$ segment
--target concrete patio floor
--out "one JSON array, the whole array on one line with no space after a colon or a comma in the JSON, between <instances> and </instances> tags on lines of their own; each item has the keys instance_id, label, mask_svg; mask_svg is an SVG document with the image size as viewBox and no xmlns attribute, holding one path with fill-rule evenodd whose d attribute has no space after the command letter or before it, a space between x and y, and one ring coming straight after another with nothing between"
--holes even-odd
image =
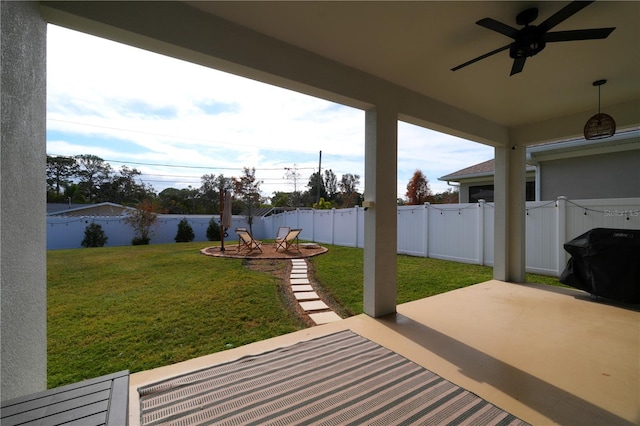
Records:
<instances>
[{"instance_id":1,"label":"concrete patio floor","mask_svg":"<svg viewBox=\"0 0 640 426\"><path fill-rule=\"evenodd\" d=\"M640 314L637 307L625 307L592 301L588 294L577 290L537 285L518 285L494 280L397 306L397 314L377 319L361 315L173 365L133 374L130 379L129 425L140 424L138 387L191 371L332 333L340 330L349 329L417 363L534 425L558 424L569 425L612 425L640 423Z\"/></svg>"}]
</instances>

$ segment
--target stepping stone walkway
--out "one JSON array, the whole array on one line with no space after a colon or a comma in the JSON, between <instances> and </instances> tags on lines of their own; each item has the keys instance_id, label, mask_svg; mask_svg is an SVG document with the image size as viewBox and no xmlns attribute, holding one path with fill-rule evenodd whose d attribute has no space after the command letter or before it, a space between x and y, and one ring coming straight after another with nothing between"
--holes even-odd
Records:
<instances>
[{"instance_id":1,"label":"stepping stone walkway","mask_svg":"<svg viewBox=\"0 0 640 426\"><path fill-rule=\"evenodd\" d=\"M328 305L322 301L311 285L308 277L307 264L304 259L291 259L292 269L290 275L290 283L294 296L299 303L301 307L309 316L314 323L318 325L338 321L343 319L330 309Z\"/></svg>"}]
</instances>

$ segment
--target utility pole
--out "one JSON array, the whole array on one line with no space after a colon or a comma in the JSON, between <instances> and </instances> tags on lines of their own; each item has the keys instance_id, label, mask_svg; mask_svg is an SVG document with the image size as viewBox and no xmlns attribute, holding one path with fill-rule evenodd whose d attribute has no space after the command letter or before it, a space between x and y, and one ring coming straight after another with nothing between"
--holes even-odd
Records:
<instances>
[{"instance_id":1,"label":"utility pole","mask_svg":"<svg viewBox=\"0 0 640 426\"><path fill-rule=\"evenodd\" d=\"M321 190L322 183L321 168L321 164L322 152L320 149L319 154L319 160L318 175L317 190L317 194L316 203L319 203Z\"/></svg>"}]
</instances>

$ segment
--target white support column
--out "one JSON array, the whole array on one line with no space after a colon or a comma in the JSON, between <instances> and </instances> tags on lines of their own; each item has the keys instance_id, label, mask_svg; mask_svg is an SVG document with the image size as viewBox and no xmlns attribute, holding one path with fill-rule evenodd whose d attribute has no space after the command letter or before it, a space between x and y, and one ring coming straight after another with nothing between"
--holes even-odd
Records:
<instances>
[{"instance_id":1,"label":"white support column","mask_svg":"<svg viewBox=\"0 0 640 426\"><path fill-rule=\"evenodd\" d=\"M46 189L44 171L46 159L46 23L40 14L38 2L3 1L0 10L1 55L2 61L0 85L1 103L1 120L0 169L1 181L0 202L2 209L0 220L1 237L0 264L0 333L2 337L0 360L0 397L4 400L47 389L46 252L46 222L45 217Z\"/></svg>"},{"instance_id":2,"label":"white support column","mask_svg":"<svg viewBox=\"0 0 640 426\"><path fill-rule=\"evenodd\" d=\"M495 213L494 246L494 278L502 281L525 282L525 206L526 194L525 190L526 180L526 151L524 147L514 145L509 147L495 148L495 172L494 187Z\"/></svg>"},{"instance_id":3,"label":"white support column","mask_svg":"<svg viewBox=\"0 0 640 426\"><path fill-rule=\"evenodd\" d=\"M379 106L366 112L365 121L365 200L366 211L364 217L364 312L374 318L396 312L397 230L397 111L387 106Z\"/></svg>"}]
</instances>

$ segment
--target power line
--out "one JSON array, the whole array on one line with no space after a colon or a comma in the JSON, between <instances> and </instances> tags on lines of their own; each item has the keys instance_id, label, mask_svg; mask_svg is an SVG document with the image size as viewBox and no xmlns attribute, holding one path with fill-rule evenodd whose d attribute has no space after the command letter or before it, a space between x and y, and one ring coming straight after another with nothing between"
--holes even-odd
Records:
<instances>
[{"instance_id":1,"label":"power line","mask_svg":"<svg viewBox=\"0 0 640 426\"><path fill-rule=\"evenodd\" d=\"M213 170L237 170L241 171L245 166L239 167L221 167L199 166L178 165L172 164L150 163L130 161L113 160L109 159L103 159L103 161L111 163L126 164L142 165L149 166L170 167L179 168L196 169ZM249 167L250 169L254 169L257 171L276 171L285 170L285 167L269 168L263 168ZM316 170L312 167L308 167L306 168L297 168L300 170ZM57 154L48 154L53 156L68 157L63 155Z\"/></svg>"},{"instance_id":2,"label":"power line","mask_svg":"<svg viewBox=\"0 0 640 426\"><path fill-rule=\"evenodd\" d=\"M173 184L181 182L179 182L164 180L149 179L145 179L144 178L143 183L165 183L165 184L169 183ZM283 186L290 185L286 182L270 182L269 181L268 186ZM184 182L187 183L201 183L196 181L192 181L190 182Z\"/></svg>"},{"instance_id":3,"label":"power line","mask_svg":"<svg viewBox=\"0 0 640 426\"><path fill-rule=\"evenodd\" d=\"M285 178L293 181L294 189L294 193L297 192L297 183L298 181L301 177L300 173L298 173L299 167L298 169L297 164L294 163L293 167L287 167L283 168L286 170Z\"/></svg>"},{"instance_id":4,"label":"power line","mask_svg":"<svg viewBox=\"0 0 640 426\"><path fill-rule=\"evenodd\" d=\"M207 170L211 171L216 170L233 170L242 171L244 167L218 167L196 166L156 163L152 163L132 161L127 161L107 159L102 160L108 163L139 165L188 169ZM140 176L149 176L173 178L189 179L193 180L193 183L200 182L201 176L178 175L149 173L140 172ZM281 178L271 177L266 177L262 178L256 177L257 180L262 181L270 186L279 185L289 185L290 183L284 182L280 182ZM259 168L249 167L258 171L290 171L291 167ZM313 167L298 167L295 163L293 170L317 170ZM144 182L161 183L170 183L170 180L153 180L145 179ZM47 154L51 156L64 157L69 157L68 155L54 154ZM338 171L336 173L345 174L347 173ZM360 184L357 188L361 191ZM295 178L302 178L300 175ZM302 179L307 179L311 176L309 176Z\"/></svg>"},{"instance_id":5,"label":"power line","mask_svg":"<svg viewBox=\"0 0 640 426\"><path fill-rule=\"evenodd\" d=\"M243 148L272 149L274 148L257 145L245 144L236 144L227 142L217 141L209 139L197 138L159 133L150 132L109 126L78 122L77 121L65 120L53 118L47 118L47 121L51 121L97 128L109 130L113 130L145 135L167 138L179 139L189 141L210 143L223 146L231 146ZM288 148L283 149L283 151L291 152L295 152ZM306 151L298 151L304 153Z\"/></svg>"}]
</instances>

